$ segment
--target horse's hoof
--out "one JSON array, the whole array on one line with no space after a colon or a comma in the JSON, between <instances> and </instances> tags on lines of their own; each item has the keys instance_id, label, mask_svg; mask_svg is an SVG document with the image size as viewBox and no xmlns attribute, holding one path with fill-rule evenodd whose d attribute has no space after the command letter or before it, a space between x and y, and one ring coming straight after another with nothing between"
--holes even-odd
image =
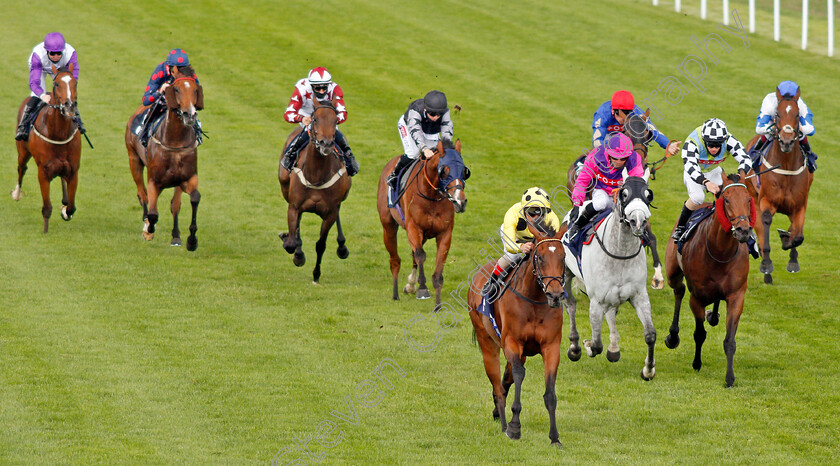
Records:
<instances>
[{"instance_id":1,"label":"horse's hoof","mask_svg":"<svg viewBox=\"0 0 840 466\"><path fill-rule=\"evenodd\" d=\"M349 255L349 249L344 245L342 245L337 248L337 256L341 259L346 259Z\"/></svg>"},{"instance_id":2,"label":"horse's hoof","mask_svg":"<svg viewBox=\"0 0 840 466\"><path fill-rule=\"evenodd\" d=\"M789 262L787 266L787 271L792 273L796 273L800 271L800 267L797 261L796 263L793 262Z\"/></svg>"},{"instance_id":3,"label":"horse's hoof","mask_svg":"<svg viewBox=\"0 0 840 466\"><path fill-rule=\"evenodd\" d=\"M773 282L772 275L768 273L764 274L764 283L767 284L772 284Z\"/></svg>"},{"instance_id":4,"label":"horse's hoof","mask_svg":"<svg viewBox=\"0 0 840 466\"><path fill-rule=\"evenodd\" d=\"M609 362L614 362L612 363L619 361L620 357L621 357L620 350L615 352L611 352L610 350L607 350L606 357Z\"/></svg>"},{"instance_id":5,"label":"horse's hoof","mask_svg":"<svg viewBox=\"0 0 840 466\"><path fill-rule=\"evenodd\" d=\"M306 260L305 258L305 254L301 251L299 252L295 252L293 257L293 261L294 265L300 267L304 265Z\"/></svg>"},{"instance_id":6,"label":"horse's hoof","mask_svg":"<svg viewBox=\"0 0 840 466\"><path fill-rule=\"evenodd\" d=\"M14 199L12 200L19 201L21 198L21 191L17 186L15 189L11 191L11 197Z\"/></svg>"},{"instance_id":7,"label":"horse's hoof","mask_svg":"<svg viewBox=\"0 0 840 466\"><path fill-rule=\"evenodd\" d=\"M725 386L726 388L730 388L733 387L735 378L733 376L731 380L729 380L728 376L725 381Z\"/></svg>"},{"instance_id":8,"label":"horse's hoof","mask_svg":"<svg viewBox=\"0 0 840 466\"><path fill-rule=\"evenodd\" d=\"M700 370L702 367L702 362L699 360L694 360L692 364L693 369L696 371L700 371Z\"/></svg>"},{"instance_id":9,"label":"horse's hoof","mask_svg":"<svg viewBox=\"0 0 840 466\"><path fill-rule=\"evenodd\" d=\"M558 441L553 441L551 444L552 447L555 447L561 450L564 449L563 445Z\"/></svg>"},{"instance_id":10,"label":"horse's hoof","mask_svg":"<svg viewBox=\"0 0 840 466\"><path fill-rule=\"evenodd\" d=\"M194 236L189 236L187 242L187 250L190 251L196 251L198 242L196 237Z\"/></svg>"},{"instance_id":11,"label":"horse's hoof","mask_svg":"<svg viewBox=\"0 0 840 466\"><path fill-rule=\"evenodd\" d=\"M670 334L665 337L665 343L666 347L670 349L674 349L679 346L680 342L680 338L679 338L678 334L672 333L668 333Z\"/></svg>"},{"instance_id":12,"label":"horse's hoof","mask_svg":"<svg viewBox=\"0 0 840 466\"><path fill-rule=\"evenodd\" d=\"M173 247L181 247L182 245L181 239L179 238L173 238L171 241L170 246Z\"/></svg>"},{"instance_id":13,"label":"horse's hoof","mask_svg":"<svg viewBox=\"0 0 840 466\"><path fill-rule=\"evenodd\" d=\"M406 284L403 290L404 294L414 294L417 290L417 286L415 285L410 284Z\"/></svg>"},{"instance_id":14,"label":"horse's hoof","mask_svg":"<svg viewBox=\"0 0 840 466\"><path fill-rule=\"evenodd\" d=\"M651 283L651 288L653 289L660 290L664 288L664 280L661 280L653 279Z\"/></svg>"},{"instance_id":15,"label":"horse's hoof","mask_svg":"<svg viewBox=\"0 0 840 466\"><path fill-rule=\"evenodd\" d=\"M581 351L580 347L578 347L574 348L570 347L567 354L569 359L572 361L576 361L580 360L581 356Z\"/></svg>"},{"instance_id":16,"label":"horse's hoof","mask_svg":"<svg viewBox=\"0 0 840 466\"><path fill-rule=\"evenodd\" d=\"M142 234L143 238L147 241L151 241L154 237L154 233L150 233L146 231L143 231Z\"/></svg>"},{"instance_id":17,"label":"horse's hoof","mask_svg":"<svg viewBox=\"0 0 840 466\"><path fill-rule=\"evenodd\" d=\"M68 221L72 219L72 215L69 215L67 212L67 206L62 206L61 213L61 217L64 221Z\"/></svg>"},{"instance_id":18,"label":"horse's hoof","mask_svg":"<svg viewBox=\"0 0 840 466\"><path fill-rule=\"evenodd\" d=\"M648 381L652 380L655 376L655 368L653 368L648 372L646 366L643 366L640 375L643 380Z\"/></svg>"},{"instance_id":19,"label":"horse's hoof","mask_svg":"<svg viewBox=\"0 0 840 466\"><path fill-rule=\"evenodd\" d=\"M497 409L495 407L492 413L492 414L494 421L499 421L500 417Z\"/></svg>"},{"instance_id":20,"label":"horse's hoof","mask_svg":"<svg viewBox=\"0 0 840 466\"><path fill-rule=\"evenodd\" d=\"M717 326L719 322L719 313L712 311L706 311L706 321L712 326Z\"/></svg>"},{"instance_id":21,"label":"horse's hoof","mask_svg":"<svg viewBox=\"0 0 840 466\"><path fill-rule=\"evenodd\" d=\"M420 300L429 299L430 297L430 293L428 289L419 289L416 293L416 299L422 299Z\"/></svg>"},{"instance_id":22,"label":"horse's hoof","mask_svg":"<svg viewBox=\"0 0 840 466\"><path fill-rule=\"evenodd\" d=\"M766 261L762 261L762 262L759 269L760 272L766 274L770 274L774 271L774 267L772 262L767 261L767 263L764 262Z\"/></svg>"},{"instance_id":23,"label":"horse's hoof","mask_svg":"<svg viewBox=\"0 0 840 466\"><path fill-rule=\"evenodd\" d=\"M510 439L517 440L521 438L521 433L520 428L512 428L509 424L508 427L505 433Z\"/></svg>"}]
</instances>

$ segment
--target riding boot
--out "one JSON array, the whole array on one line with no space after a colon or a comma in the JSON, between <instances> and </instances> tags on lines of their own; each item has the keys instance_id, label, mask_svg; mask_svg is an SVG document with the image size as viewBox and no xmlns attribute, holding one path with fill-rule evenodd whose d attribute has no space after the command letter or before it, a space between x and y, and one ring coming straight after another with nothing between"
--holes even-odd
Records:
<instances>
[{"instance_id":1,"label":"riding boot","mask_svg":"<svg viewBox=\"0 0 840 466\"><path fill-rule=\"evenodd\" d=\"M749 155L754 170L757 171L761 163L761 155L770 140L765 136L760 137L750 150Z\"/></svg>"},{"instance_id":2,"label":"riding boot","mask_svg":"<svg viewBox=\"0 0 840 466\"><path fill-rule=\"evenodd\" d=\"M404 168L411 164L413 160L408 155L403 154L400 158L394 169L391 173L386 180L387 184L391 187L393 191L397 191L397 182L399 174Z\"/></svg>"},{"instance_id":3,"label":"riding boot","mask_svg":"<svg viewBox=\"0 0 840 466\"><path fill-rule=\"evenodd\" d=\"M503 269L499 264L500 261L497 262L491 275L483 287L481 293L483 297L487 298L488 303L491 303L498 299L504 280L515 266L519 264L524 259L524 255L521 255Z\"/></svg>"},{"instance_id":4,"label":"riding boot","mask_svg":"<svg viewBox=\"0 0 840 466\"><path fill-rule=\"evenodd\" d=\"M303 148L309 141L309 133L304 129L292 140L283 155L283 159L281 161L282 166L290 172L296 163L297 156L301 148Z\"/></svg>"},{"instance_id":5,"label":"riding boot","mask_svg":"<svg viewBox=\"0 0 840 466\"><path fill-rule=\"evenodd\" d=\"M202 144L203 140L203 135L205 134L202 130L202 125L199 119L197 118L196 117L196 122L194 126L194 130L196 135L196 140L197 144L195 145L199 146Z\"/></svg>"},{"instance_id":6,"label":"riding boot","mask_svg":"<svg viewBox=\"0 0 840 466\"><path fill-rule=\"evenodd\" d=\"M159 114L158 110L162 105L163 100L158 100L152 104L145 116L143 121L141 125L142 127L139 137L141 144L145 147L147 146L150 135L150 126L152 122L157 116Z\"/></svg>"},{"instance_id":7,"label":"riding boot","mask_svg":"<svg viewBox=\"0 0 840 466\"><path fill-rule=\"evenodd\" d=\"M15 140L22 141L28 140L29 129L30 125L28 121L37 105L41 101L39 97L30 97L30 98L25 107L18 126L15 138Z\"/></svg>"},{"instance_id":8,"label":"riding boot","mask_svg":"<svg viewBox=\"0 0 840 466\"><path fill-rule=\"evenodd\" d=\"M683 235L685 231L687 222L691 215L693 211L691 210L684 204L676 226L674 232L672 236L675 241L679 241Z\"/></svg>"},{"instance_id":9,"label":"riding boot","mask_svg":"<svg viewBox=\"0 0 840 466\"><path fill-rule=\"evenodd\" d=\"M340 131L336 130L335 139L336 143L343 153L344 162L347 169L347 172L351 177L358 173L360 168L344 135Z\"/></svg>"},{"instance_id":10,"label":"riding boot","mask_svg":"<svg viewBox=\"0 0 840 466\"><path fill-rule=\"evenodd\" d=\"M590 220L596 216L597 212L591 202L584 207L581 211L579 208L579 213L575 221L570 226L567 233L567 237L569 242L573 241L583 227L587 225Z\"/></svg>"},{"instance_id":11,"label":"riding boot","mask_svg":"<svg viewBox=\"0 0 840 466\"><path fill-rule=\"evenodd\" d=\"M805 154L807 167L810 173L814 173L817 168L816 159L819 157L812 151L809 143L807 137L803 137L800 141L800 146L803 153Z\"/></svg>"}]
</instances>

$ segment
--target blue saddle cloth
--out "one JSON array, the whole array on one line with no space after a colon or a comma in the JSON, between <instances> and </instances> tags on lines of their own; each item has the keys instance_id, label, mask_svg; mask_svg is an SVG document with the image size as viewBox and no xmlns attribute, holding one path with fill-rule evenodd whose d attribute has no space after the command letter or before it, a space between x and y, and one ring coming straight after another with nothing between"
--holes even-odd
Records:
<instances>
[{"instance_id":1,"label":"blue saddle cloth","mask_svg":"<svg viewBox=\"0 0 840 466\"><path fill-rule=\"evenodd\" d=\"M581 261L582 247L586 244L590 244L594 235L594 231L597 227L612 211L608 209L601 212L592 219L578 234L571 242L566 242L564 236L564 243L569 249L576 259L576 260L580 269Z\"/></svg>"},{"instance_id":2,"label":"blue saddle cloth","mask_svg":"<svg viewBox=\"0 0 840 466\"><path fill-rule=\"evenodd\" d=\"M482 297L481 302L476 310L481 314L489 318L493 328L500 339L501 337L500 330L494 316L494 308L493 304L488 302L486 297Z\"/></svg>"},{"instance_id":3,"label":"blue saddle cloth","mask_svg":"<svg viewBox=\"0 0 840 466\"><path fill-rule=\"evenodd\" d=\"M147 114L151 111L153 107L149 107L142 112L136 115L132 122L131 130L135 135L139 137L142 131L143 126L142 126ZM153 134L161 123L166 112L162 112L161 114L156 117L153 121L149 123L149 129L147 134Z\"/></svg>"},{"instance_id":4,"label":"blue saddle cloth","mask_svg":"<svg viewBox=\"0 0 840 466\"><path fill-rule=\"evenodd\" d=\"M689 240L696 230L698 225L705 219L713 214L715 211L714 205L712 204L702 207L694 211L686 224L686 228L683 234L679 239L675 241L679 253L681 254L684 243Z\"/></svg>"},{"instance_id":5,"label":"blue saddle cloth","mask_svg":"<svg viewBox=\"0 0 840 466\"><path fill-rule=\"evenodd\" d=\"M419 162L419 158L405 167L401 172L397 174L397 191L392 190L389 185L388 196L389 206L397 208L400 212L401 217L404 219L403 214L398 204L399 200L404 193L409 177L405 175L410 174L414 166Z\"/></svg>"}]
</instances>

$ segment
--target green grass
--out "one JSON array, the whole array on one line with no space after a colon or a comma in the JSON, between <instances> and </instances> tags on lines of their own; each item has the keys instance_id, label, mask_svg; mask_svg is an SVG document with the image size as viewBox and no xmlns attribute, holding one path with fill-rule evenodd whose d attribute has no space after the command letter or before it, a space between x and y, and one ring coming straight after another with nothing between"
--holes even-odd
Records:
<instances>
[{"instance_id":1,"label":"green grass","mask_svg":"<svg viewBox=\"0 0 840 466\"><path fill-rule=\"evenodd\" d=\"M748 48L710 22L640 2L522 2L509 6L490 1L391 2L348 0L306 4L290 2L69 2L35 2L5 4L0 131L6 139L0 163L0 185L9 190L16 184L16 156L12 138L17 107L27 93L26 55L45 33L59 28L80 54L79 103L96 150L84 149L76 214L68 224L53 215L49 235L41 234L40 195L32 162L20 203L0 196L0 463L267 463L278 451L314 435L323 419L335 421L339 429L324 437L337 445L311 448L328 463L474 464L483 463L834 463L839 457L840 415L838 281L836 190L839 131L835 124L838 61L753 35ZM618 88L630 89L640 101L696 49L688 37L720 32L733 48L707 71L702 94L683 81L690 93L656 122L670 138L681 139L709 116L722 117L740 140L749 140L761 98L783 79L797 79L819 129L811 144L822 157L811 194L799 275L788 274L777 237L772 241L776 285L764 286L754 260L738 336L735 388L724 389L723 327L710 328L701 372L692 371L692 324L684 312L681 347L669 351L662 343L672 316L673 294L667 290L650 293L658 338L656 379L647 383L638 378L645 352L641 326L630 306L621 307L622 360L610 365L603 357L559 364L557 420L565 451L549 449L540 357L529 359L523 391L523 440L509 441L492 420L490 390L466 313L430 352L417 352L405 342L405 325L422 315L412 333L420 344L433 341L435 329L429 301L390 301L390 275L375 208L375 188L382 165L401 149L394 123L410 101L437 87L463 109L453 120L471 171L468 212L458 216L443 290L448 295L483 259L482 244L494 235L506 209L526 187L562 185L569 162L589 143L592 112ZM149 73L172 46L188 51L205 90L204 126L212 136L200 149L199 247L195 253L168 247L168 192L163 195L159 234L150 244L141 240L141 216L123 142L125 122L139 103ZM314 66L326 65L345 91L350 117L343 127L363 167L341 212L351 257L340 262L330 239L320 286L310 284L318 222L307 214L302 225L307 265L296 269L276 236L285 227L285 207L276 178L280 147L293 127L281 119L294 82ZM685 197L679 161L670 161L652 184L658 208L651 219L655 232L665 239ZM406 373L385 368L381 375L394 384L373 407L361 406L356 390L387 357ZM331 411L348 412L345 396L354 401L356 425L339 420ZM579 320L583 337L590 337L584 312ZM399 245L407 263L405 235Z\"/></svg>"}]
</instances>

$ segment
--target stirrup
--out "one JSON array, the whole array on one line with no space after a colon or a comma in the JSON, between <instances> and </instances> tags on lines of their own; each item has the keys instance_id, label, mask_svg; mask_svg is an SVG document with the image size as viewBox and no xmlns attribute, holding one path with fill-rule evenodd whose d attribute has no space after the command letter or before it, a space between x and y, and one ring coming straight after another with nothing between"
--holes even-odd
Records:
<instances>
[{"instance_id":1,"label":"stirrup","mask_svg":"<svg viewBox=\"0 0 840 466\"><path fill-rule=\"evenodd\" d=\"M679 241L681 239L685 232L685 227L677 227L672 235L672 237L675 241Z\"/></svg>"}]
</instances>

